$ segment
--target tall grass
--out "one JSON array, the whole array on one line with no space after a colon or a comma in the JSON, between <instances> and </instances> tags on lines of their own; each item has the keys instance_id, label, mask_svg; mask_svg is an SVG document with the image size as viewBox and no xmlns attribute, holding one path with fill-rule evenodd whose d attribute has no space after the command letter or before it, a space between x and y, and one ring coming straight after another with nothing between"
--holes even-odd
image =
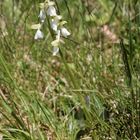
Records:
<instances>
[{"instance_id":1,"label":"tall grass","mask_svg":"<svg viewBox=\"0 0 140 140\"><path fill-rule=\"evenodd\" d=\"M67 38L63 38L66 42L61 46L61 50L57 56L52 56L52 49L51 42L53 39L46 20L43 29L45 36L43 40L35 41L34 36L35 32L30 28L32 24L38 23L39 3L44 1L38 0L34 1L30 0L19 1L17 0L4 0L0 2L0 81L0 139L5 140L70 140L92 140L135 140L140 139L140 49L140 2L137 0L116 0L112 1L106 0L54 0L57 6L57 10L68 22L67 26L71 32L71 36Z\"/></svg>"}]
</instances>

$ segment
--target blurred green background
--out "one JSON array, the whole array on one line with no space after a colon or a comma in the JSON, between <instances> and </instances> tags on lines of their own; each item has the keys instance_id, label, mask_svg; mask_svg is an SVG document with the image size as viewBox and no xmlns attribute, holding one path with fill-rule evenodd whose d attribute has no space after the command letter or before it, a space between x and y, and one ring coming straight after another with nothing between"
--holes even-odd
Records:
<instances>
[{"instance_id":1,"label":"blurred green background","mask_svg":"<svg viewBox=\"0 0 140 140\"><path fill-rule=\"evenodd\" d=\"M36 31L31 29L31 25L40 23L38 17L40 9L39 3L44 2L43 0L1 0L0 3L0 139L5 140L96 140L136 140L140 138L140 0L54 0L57 11L67 22L66 27L71 32L71 36L63 39L66 43L61 45L61 53L56 56L52 55L52 48L51 43L53 39L49 30L47 20L43 25L42 30L45 36L43 40L34 40L34 36Z\"/></svg>"}]
</instances>

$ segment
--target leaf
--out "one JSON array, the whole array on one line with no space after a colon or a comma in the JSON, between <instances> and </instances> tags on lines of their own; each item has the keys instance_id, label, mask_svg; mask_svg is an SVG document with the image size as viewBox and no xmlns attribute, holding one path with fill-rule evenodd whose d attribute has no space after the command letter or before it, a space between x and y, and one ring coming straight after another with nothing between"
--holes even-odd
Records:
<instances>
[{"instance_id":1,"label":"leaf","mask_svg":"<svg viewBox=\"0 0 140 140\"><path fill-rule=\"evenodd\" d=\"M33 24L32 26L31 24L31 29L40 29L41 28L41 24Z\"/></svg>"}]
</instances>

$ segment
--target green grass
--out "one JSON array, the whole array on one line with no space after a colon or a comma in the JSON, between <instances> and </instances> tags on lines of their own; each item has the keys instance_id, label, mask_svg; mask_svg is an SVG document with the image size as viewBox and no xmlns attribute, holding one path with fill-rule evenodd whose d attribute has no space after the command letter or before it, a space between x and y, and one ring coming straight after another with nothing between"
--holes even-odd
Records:
<instances>
[{"instance_id":1,"label":"green grass","mask_svg":"<svg viewBox=\"0 0 140 140\"><path fill-rule=\"evenodd\" d=\"M93 140L140 140L140 2L136 0L54 0L57 6L57 11L62 15L64 20L68 22L66 26L71 33L71 37L63 38L66 44L62 44L60 53L56 56L52 56L52 49L51 42L54 41L46 20L42 30L45 35L45 39L34 41L34 36L36 31L31 29L31 25L38 23L39 3L44 1L38 0L34 1L30 0L18 1L3 0L0 4L0 94L0 136L4 140Z\"/></svg>"}]
</instances>

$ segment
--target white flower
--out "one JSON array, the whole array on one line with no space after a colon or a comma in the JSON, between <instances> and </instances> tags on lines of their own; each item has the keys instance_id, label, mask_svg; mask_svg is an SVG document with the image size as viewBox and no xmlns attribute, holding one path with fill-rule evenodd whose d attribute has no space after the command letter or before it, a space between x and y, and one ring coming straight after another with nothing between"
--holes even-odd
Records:
<instances>
[{"instance_id":1,"label":"white flower","mask_svg":"<svg viewBox=\"0 0 140 140\"><path fill-rule=\"evenodd\" d=\"M59 19L60 21L62 17L59 15L56 16L52 19L51 20L50 25L51 23L51 27L56 33L57 31L58 26L59 22Z\"/></svg>"},{"instance_id":2,"label":"white flower","mask_svg":"<svg viewBox=\"0 0 140 140\"><path fill-rule=\"evenodd\" d=\"M70 35L71 34L64 26L63 28L62 26L61 31L62 36L66 37Z\"/></svg>"},{"instance_id":3,"label":"white flower","mask_svg":"<svg viewBox=\"0 0 140 140\"><path fill-rule=\"evenodd\" d=\"M41 22L45 22L44 21L46 17L45 11L44 10L40 10L40 13L38 17L40 18Z\"/></svg>"},{"instance_id":4,"label":"white flower","mask_svg":"<svg viewBox=\"0 0 140 140\"><path fill-rule=\"evenodd\" d=\"M56 16L57 14L56 15L56 10L54 6L49 6L47 10L47 15L50 16Z\"/></svg>"},{"instance_id":5,"label":"white flower","mask_svg":"<svg viewBox=\"0 0 140 140\"><path fill-rule=\"evenodd\" d=\"M36 33L34 37L35 40L40 39L41 39L45 36L44 35L40 30L39 28L36 32Z\"/></svg>"},{"instance_id":6,"label":"white flower","mask_svg":"<svg viewBox=\"0 0 140 140\"><path fill-rule=\"evenodd\" d=\"M59 46L60 42L63 43L64 43L63 40L60 39L60 30L57 31L56 39L53 41L51 43L52 46L55 47Z\"/></svg>"},{"instance_id":7,"label":"white flower","mask_svg":"<svg viewBox=\"0 0 140 140\"><path fill-rule=\"evenodd\" d=\"M59 51L59 48L57 47L53 47L53 56L56 56Z\"/></svg>"},{"instance_id":8,"label":"white flower","mask_svg":"<svg viewBox=\"0 0 140 140\"><path fill-rule=\"evenodd\" d=\"M50 25L51 23L51 28L56 32L57 31L58 23L55 19L52 19Z\"/></svg>"}]
</instances>

